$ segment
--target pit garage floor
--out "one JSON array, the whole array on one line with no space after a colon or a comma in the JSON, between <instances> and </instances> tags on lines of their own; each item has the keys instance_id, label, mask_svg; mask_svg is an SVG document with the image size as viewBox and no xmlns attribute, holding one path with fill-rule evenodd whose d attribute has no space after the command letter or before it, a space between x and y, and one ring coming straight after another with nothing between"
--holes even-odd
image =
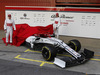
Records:
<instances>
[{"instance_id":1,"label":"pit garage floor","mask_svg":"<svg viewBox=\"0 0 100 75\"><path fill-rule=\"evenodd\" d=\"M40 51L37 51L31 50L24 46L17 47L15 46L9 46L11 45L5 46L5 45L1 39L0 42L0 63L4 64L2 65L6 64L5 68L8 67L7 64L7 62L9 66L13 66L11 65L15 66L17 65L17 68L21 69L19 68L21 67L18 67L19 64L23 63L24 66L31 66L32 70L33 69L32 71L37 71L37 73L42 72L46 73L45 72L47 73L43 75L50 75L50 73L56 74L58 75L62 75L64 73L66 75L91 75L89 74L94 75L100 75L100 51L98 50L93 50L95 51L95 55L94 58L91 59L91 60L84 64L72 67L68 67L64 69L62 69L52 63L54 61L49 62L44 60L42 56ZM68 57L68 55L60 54L58 54L57 57L59 57L63 56ZM6 71L3 67L2 71L3 69L4 73L6 73ZM1 74L0 75L7 75L7 74L3 74L1 71ZM23 68L27 69L25 67ZM12 64L14 63L15 65ZM28 74L31 75L33 74ZM9 67L8 69L10 69ZM27 70L29 70L28 68ZM25 72L27 72L26 70ZM42 73L40 74L42 75Z\"/></svg>"}]
</instances>

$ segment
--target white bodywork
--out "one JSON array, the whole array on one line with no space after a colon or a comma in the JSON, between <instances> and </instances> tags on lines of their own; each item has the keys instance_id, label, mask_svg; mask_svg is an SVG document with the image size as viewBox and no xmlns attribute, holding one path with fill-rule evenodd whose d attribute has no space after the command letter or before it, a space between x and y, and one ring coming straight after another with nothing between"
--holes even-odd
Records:
<instances>
[{"instance_id":1,"label":"white bodywork","mask_svg":"<svg viewBox=\"0 0 100 75\"><path fill-rule=\"evenodd\" d=\"M32 49L34 47L34 43L40 43L51 44L55 46L59 46L59 47L63 48L74 57L77 59L80 57L81 57L81 55L71 48L61 40L58 39L53 37L49 38L50 37L45 38L33 36L31 36L27 38L26 41L26 42L30 43Z\"/></svg>"}]
</instances>

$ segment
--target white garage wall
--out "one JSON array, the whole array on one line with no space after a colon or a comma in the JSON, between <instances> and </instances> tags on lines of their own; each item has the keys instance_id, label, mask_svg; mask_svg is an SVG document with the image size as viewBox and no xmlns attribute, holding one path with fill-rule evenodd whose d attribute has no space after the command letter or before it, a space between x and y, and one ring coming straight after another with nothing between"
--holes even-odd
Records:
<instances>
[{"instance_id":1,"label":"white garage wall","mask_svg":"<svg viewBox=\"0 0 100 75\"><path fill-rule=\"evenodd\" d=\"M95 13L91 12L93 13L89 12L66 12L68 11L60 12L61 11L57 12L60 14L61 20L61 25L59 31L60 35L71 36L83 37L94 38L100 39L100 15L99 11L98 13L96 12L97 13L93 12ZM14 19L16 24L20 24L25 23L29 24L31 26L46 26L53 23L54 18L53 16L55 15L56 11L34 11L30 10L32 11L28 10L27 11L25 10L8 10L7 8L6 13L6 18L8 13L9 15L9 13L12 14L12 15ZM26 13L26 17L25 15Z\"/></svg>"}]
</instances>

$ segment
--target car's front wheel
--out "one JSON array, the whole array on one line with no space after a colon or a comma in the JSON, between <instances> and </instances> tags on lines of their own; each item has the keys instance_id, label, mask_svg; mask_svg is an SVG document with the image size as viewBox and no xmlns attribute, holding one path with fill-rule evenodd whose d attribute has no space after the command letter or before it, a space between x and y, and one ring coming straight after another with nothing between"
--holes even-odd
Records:
<instances>
[{"instance_id":1,"label":"car's front wheel","mask_svg":"<svg viewBox=\"0 0 100 75\"><path fill-rule=\"evenodd\" d=\"M81 49L81 45L79 41L75 39L74 40L70 40L67 45L73 49L77 52Z\"/></svg>"},{"instance_id":2,"label":"car's front wheel","mask_svg":"<svg viewBox=\"0 0 100 75\"><path fill-rule=\"evenodd\" d=\"M52 45L45 45L44 47L43 45L42 51L42 55L45 60L49 61L54 59L55 56L56 58L57 52L54 46Z\"/></svg>"}]
</instances>

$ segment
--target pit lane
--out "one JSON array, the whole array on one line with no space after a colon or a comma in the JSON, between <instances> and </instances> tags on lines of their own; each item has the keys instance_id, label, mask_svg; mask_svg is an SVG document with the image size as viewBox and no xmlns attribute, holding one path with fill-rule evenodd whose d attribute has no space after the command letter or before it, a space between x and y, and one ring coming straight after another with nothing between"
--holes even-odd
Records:
<instances>
[{"instance_id":1,"label":"pit lane","mask_svg":"<svg viewBox=\"0 0 100 75\"><path fill-rule=\"evenodd\" d=\"M41 68L43 67L55 69L59 70L60 68L60 70L62 69L52 63L54 61L49 62L44 60L40 51L36 51L32 50L29 49L24 46L17 47L8 45L9 46L5 46L1 40L0 43L0 59L12 61L22 63L28 64L35 65ZM100 54L99 49L97 50L95 50L95 54L94 58L91 59L91 60L84 64L76 66L71 67L67 67L67 68L61 70L63 70L76 72L80 72L88 75L89 74L100 74L99 69L100 71ZM56 56L59 57L63 56L65 57L70 55L66 55L60 54Z\"/></svg>"},{"instance_id":2,"label":"pit lane","mask_svg":"<svg viewBox=\"0 0 100 75\"><path fill-rule=\"evenodd\" d=\"M27 55L27 57L24 56L24 55L18 55L15 57L15 59L18 59L22 61L29 61L29 62L33 62L36 63L38 66L42 67L42 66L45 66L45 67L52 67L53 68L61 69L59 67L53 64L53 61L50 62L45 61L42 56L41 51L34 51L34 50L30 50L30 49L25 50L24 52L26 53L31 53L34 54L34 55L30 56ZM81 65L75 66L74 67L66 68L65 70L72 70L72 71L83 72L86 73L87 75L89 74L89 72L94 71L92 70L95 65L98 64L99 65L99 62L100 62L100 55L97 55L95 54L94 58L91 58L89 62L86 63ZM57 57L70 57L70 55L66 55L66 54L57 54ZM87 69L92 69L90 71L86 71ZM38 55L39 57L34 57ZM87 67L87 66L90 66L90 67ZM98 71L98 70L95 70L95 71ZM75 68L77 68L77 70ZM98 69L98 67L97 68ZM36 55L35 55L36 54ZM34 56L35 55L35 56ZM90 65L91 65L91 66ZM81 69L80 69L81 68ZM86 69L86 70L85 69Z\"/></svg>"},{"instance_id":3,"label":"pit lane","mask_svg":"<svg viewBox=\"0 0 100 75\"><path fill-rule=\"evenodd\" d=\"M31 59L26 57L28 57L29 56L25 57L22 55L17 55L17 56L13 58L23 60L36 62L41 63L40 66L43 66L45 64L54 64L52 60L52 62L48 62L44 60L43 59L42 57L42 59L42 60L35 59L32 59L34 58L36 57L34 57ZM43 57L41 55L40 56L41 52L42 51L36 51L28 49L23 52L30 53L28 52L39 54L39 55L39 56ZM57 55L59 56L70 57L70 55L58 54ZM100 59L92 58L89 60L100 61ZM100 55L94 55L96 58L96 56L99 57ZM41 59L41 58L38 58L40 59Z\"/></svg>"}]
</instances>

